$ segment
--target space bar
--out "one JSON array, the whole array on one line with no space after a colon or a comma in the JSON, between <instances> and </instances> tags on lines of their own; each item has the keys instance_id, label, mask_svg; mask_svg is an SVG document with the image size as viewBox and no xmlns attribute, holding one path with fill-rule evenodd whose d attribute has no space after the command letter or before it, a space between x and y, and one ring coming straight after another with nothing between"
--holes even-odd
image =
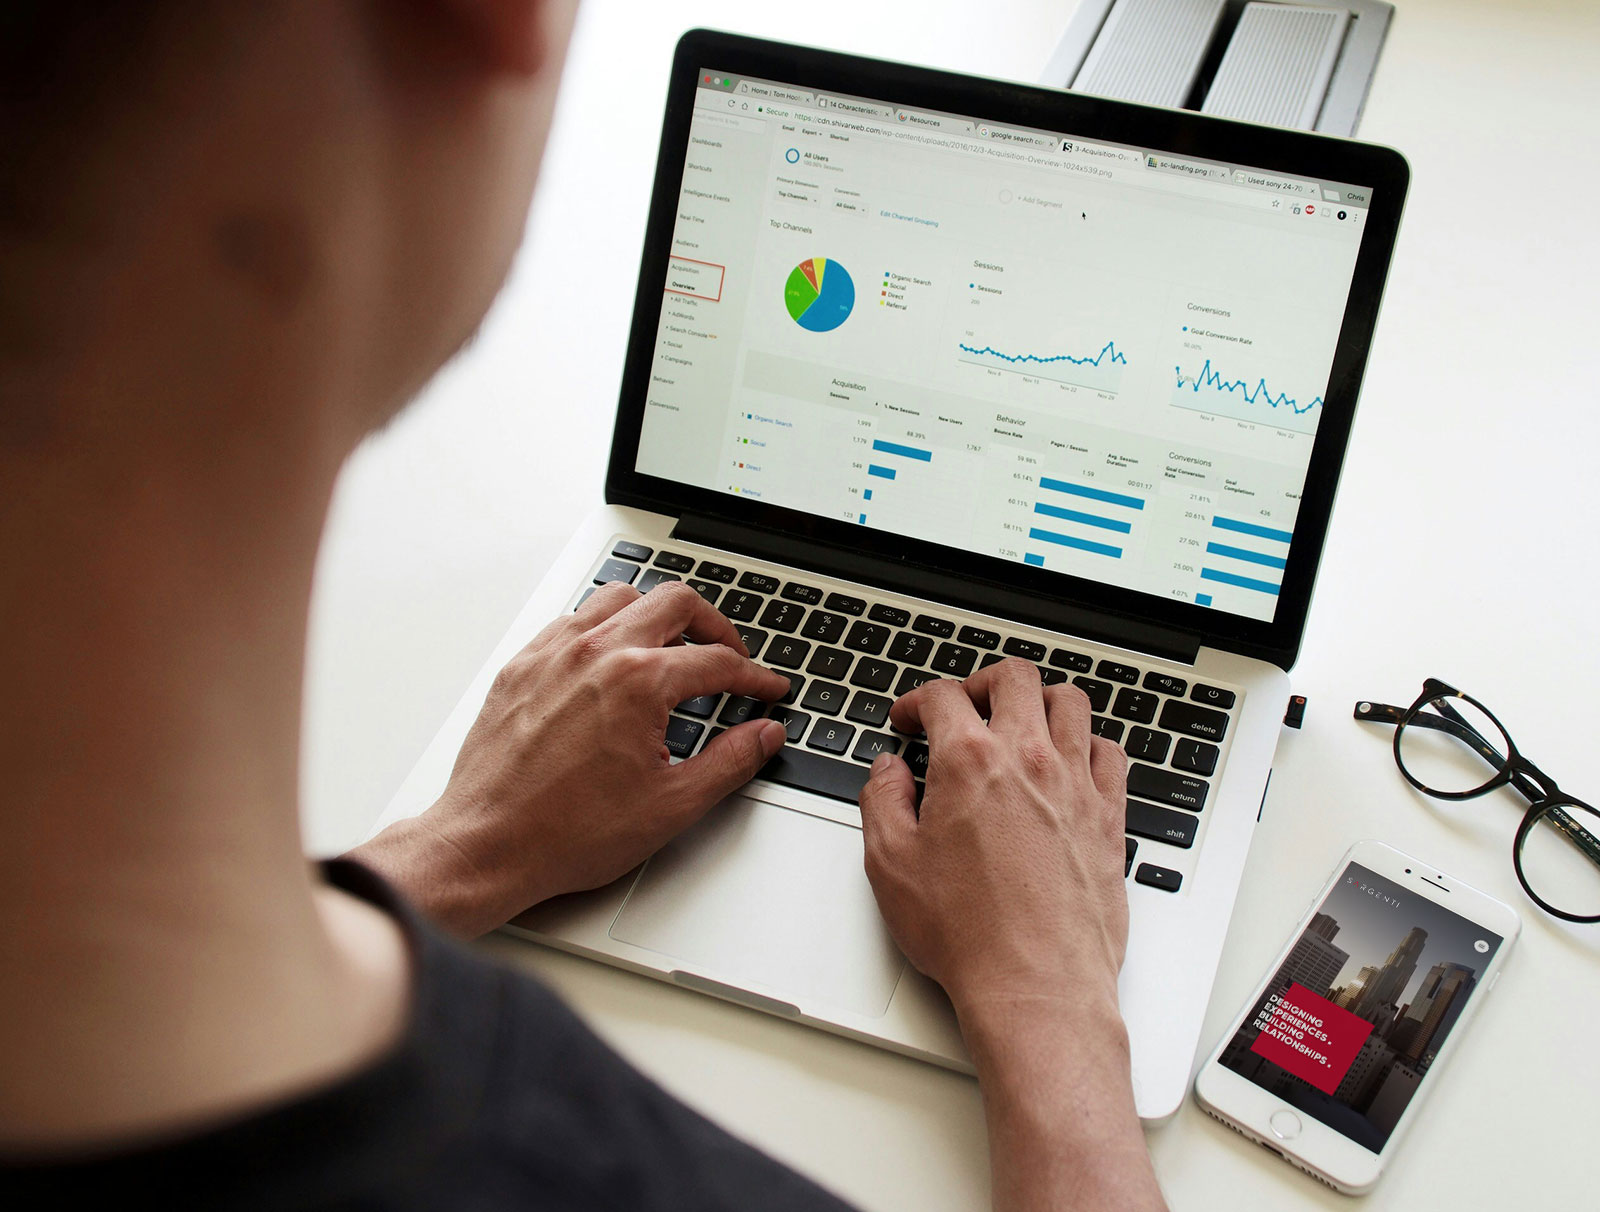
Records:
<instances>
[{"instance_id":1,"label":"space bar","mask_svg":"<svg viewBox=\"0 0 1600 1212\"><path fill-rule=\"evenodd\" d=\"M834 760L791 747L785 747L759 771L757 777L799 789L811 791L858 805L861 790L871 774L866 766Z\"/></svg>"}]
</instances>

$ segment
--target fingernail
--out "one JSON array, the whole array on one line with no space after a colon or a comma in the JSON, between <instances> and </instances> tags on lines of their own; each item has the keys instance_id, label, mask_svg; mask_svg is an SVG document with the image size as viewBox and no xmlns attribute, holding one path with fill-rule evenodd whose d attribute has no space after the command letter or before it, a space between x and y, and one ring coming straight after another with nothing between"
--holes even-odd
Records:
<instances>
[{"instance_id":1,"label":"fingernail","mask_svg":"<svg viewBox=\"0 0 1600 1212\"><path fill-rule=\"evenodd\" d=\"M775 720L768 720L763 727L760 738L763 750L768 757L776 754L787 741L787 731L785 725Z\"/></svg>"},{"instance_id":2,"label":"fingernail","mask_svg":"<svg viewBox=\"0 0 1600 1212\"><path fill-rule=\"evenodd\" d=\"M878 775L886 771L889 767L892 761L891 754L884 752L879 754L873 763L869 773L874 776Z\"/></svg>"}]
</instances>

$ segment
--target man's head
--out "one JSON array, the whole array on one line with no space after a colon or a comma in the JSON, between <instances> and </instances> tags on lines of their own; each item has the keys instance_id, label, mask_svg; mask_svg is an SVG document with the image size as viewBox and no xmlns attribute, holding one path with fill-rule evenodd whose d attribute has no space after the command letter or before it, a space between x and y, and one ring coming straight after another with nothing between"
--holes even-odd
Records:
<instances>
[{"instance_id":1,"label":"man's head","mask_svg":"<svg viewBox=\"0 0 1600 1212\"><path fill-rule=\"evenodd\" d=\"M336 457L406 400L472 332L498 289L518 242L548 128L575 0L261 0L211 4L161 0L8 0L0 17L0 455L182 440L219 458L242 442L283 446L307 440Z\"/></svg>"}]
</instances>

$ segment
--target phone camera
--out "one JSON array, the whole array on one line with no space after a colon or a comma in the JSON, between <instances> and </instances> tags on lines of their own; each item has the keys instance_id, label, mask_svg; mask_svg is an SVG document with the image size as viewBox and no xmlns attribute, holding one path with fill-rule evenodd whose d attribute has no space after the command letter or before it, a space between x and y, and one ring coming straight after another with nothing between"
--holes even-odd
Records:
<instances>
[{"instance_id":1,"label":"phone camera","mask_svg":"<svg viewBox=\"0 0 1600 1212\"><path fill-rule=\"evenodd\" d=\"M1404 873L1408 875L1412 873L1410 868L1406 869Z\"/></svg>"}]
</instances>

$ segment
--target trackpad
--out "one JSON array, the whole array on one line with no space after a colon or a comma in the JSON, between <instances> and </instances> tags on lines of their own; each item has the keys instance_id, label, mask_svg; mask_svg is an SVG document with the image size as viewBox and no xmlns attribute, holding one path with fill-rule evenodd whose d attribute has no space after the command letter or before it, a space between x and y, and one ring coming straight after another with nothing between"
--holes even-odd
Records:
<instances>
[{"instance_id":1,"label":"trackpad","mask_svg":"<svg viewBox=\"0 0 1600 1212\"><path fill-rule=\"evenodd\" d=\"M650 860L609 932L613 939L673 957L712 977L738 985L751 981L776 995L878 1017L885 1012L906 963L882 921L863 870L861 833L857 828L735 795Z\"/></svg>"}]
</instances>

